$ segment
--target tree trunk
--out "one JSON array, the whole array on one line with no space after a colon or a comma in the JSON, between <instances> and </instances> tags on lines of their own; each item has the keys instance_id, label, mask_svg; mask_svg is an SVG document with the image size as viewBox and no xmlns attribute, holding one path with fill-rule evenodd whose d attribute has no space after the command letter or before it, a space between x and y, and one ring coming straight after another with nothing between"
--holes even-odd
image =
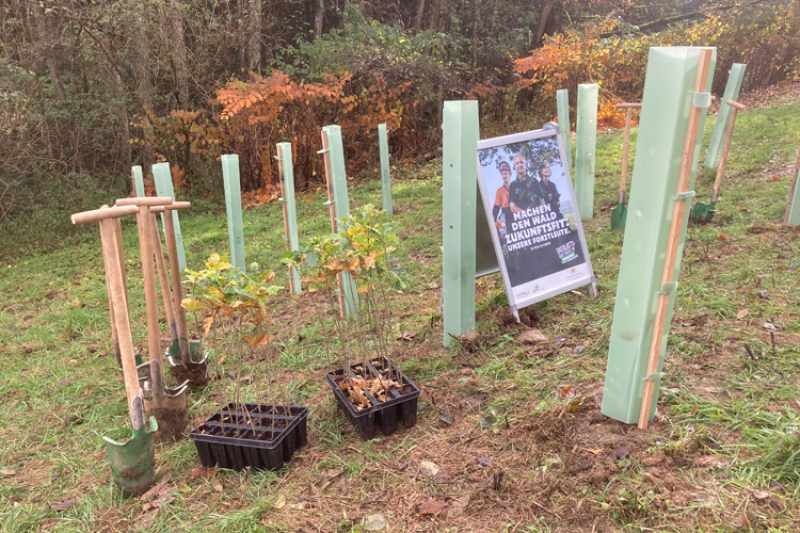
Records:
<instances>
[{"instance_id":1,"label":"tree trunk","mask_svg":"<svg viewBox=\"0 0 800 533\"><path fill-rule=\"evenodd\" d=\"M472 37L473 44L472 55L472 76L473 82L476 78L478 58L478 30L480 10L479 10L480 0L472 0L474 5Z\"/></svg>"},{"instance_id":2,"label":"tree trunk","mask_svg":"<svg viewBox=\"0 0 800 533\"><path fill-rule=\"evenodd\" d=\"M321 35L323 30L324 12L325 7L324 4L324 0L317 0L317 4L315 18L315 31L316 35Z\"/></svg>"},{"instance_id":3,"label":"tree trunk","mask_svg":"<svg viewBox=\"0 0 800 533\"><path fill-rule=\"evenodd\" d=\"M249 51L249 63L248 67L256 72L260 71L262 60L261 56L262 12L262 0L249 0L249 41L248 45Z\"/></svg>"},{"instance_id":4,"label":"tree trunk","mask_svg":"<svg viewBox=\"0 0 800 533\"><path fill-rule=\"evenodd\" d=\"M153 90L149 65L149 49L147 38L144 13L139 9L132 17L132 27L130 32L132 40L132 53L130 58L135 79L135 88L137 97L143 110L143 126L145 142L143 149L143 164L146 173L155 162L155 152L154 148L155 136L153 128L150 122L149 114L154 112L152 96Z\"/></svg>"},{"instance_id":5,"label":"tree trunk","mask_svg":"<svg viewBox=\"0 0 800 533\"><path fill-rule=\"evenodd\" d=\"M419 0L419 5L415 25L415 32L420 32L422 28L422 24L426 5L426 0Z\"/></svg>"},{"instance_id":6,"label":"tree trunk","mask_svg":"<svg viewBox=\"0 0 800 533\"><path fill-rule=\"evenodd\" d=\"M51 43L45 15L39 4L38 0L31 0L29 3L33 15L34 25L38 40L45 49L45 60L54 89L58 100L62 100L66 97L53 47Z\"/></svg>"},{"instance_id":7,"label":"tree trunk","mask_svg":"<svg viewBox=\"0 0 800 533\"><path fill-rule=\"evenodd\" d=\"M109 71L114 80L114 84L116 91L116 105L119 122L120 144L120 148L123 167L123 175L125 175L132 162L130 138L129 125L130 121L128 116L126 96L127 88L118 71L112 66Z\"/></svg>"},{"instance_id":8,"label":"tree trunk","mask_svg":"<svg viewBox=\"0 0 800 533\"><path fill-rule=\"evenodd\" d=\"M173 51L175 63L176 75L176 81L179 107L183 110L188 110L190 97L189 92L189 80L187 53L186 49L181 7L178 0L171 0L169 8L169 15L171 20L173 32Z\"/></svg>"},{"instance_id":9,"label":"tree trunk","mask_svg":"<svg viewBox=\"0 0 800 533\"><path fill-rule=\"evenodd\" d=\"M489 32L495 42L498 40L495 31L496 20L498 15L498 0L494 0L493 3L492 13L489 25Z\"/></svg>"},{"instance_id":10,"label":"tree trunk","mask_svg":"<svg viewBox=\"0 0 800 533\"><path fill-rule=\"evenodd\" d=\"M542 12L536 32L533 37L533 39L530 48L538 47L541 43L549 16L552 10L555 0L548 0Z\"/></svg>"}]
</instances>

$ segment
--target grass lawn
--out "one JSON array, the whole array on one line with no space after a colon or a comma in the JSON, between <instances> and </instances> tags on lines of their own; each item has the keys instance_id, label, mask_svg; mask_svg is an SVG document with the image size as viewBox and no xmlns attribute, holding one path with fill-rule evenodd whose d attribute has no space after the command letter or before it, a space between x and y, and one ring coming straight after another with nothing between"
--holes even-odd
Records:
<instances>
[{"instance_id":1,"label":"grass lawn","mask_svg":"<svg viewBox=\"0 0 800 533\"><path fill-rule=\"evenodd\" d=\"M156 446L158 479L175 498L152 511L137 499L124 500L112 484L102 436L127 439L130 434L123 387L112 352L98 228L75 228L82 236L61 249L0 264L0 531L41 531L259 531L340 532L363 531L365 518L380 512L387 521L383 531L714 531L800 531L800 337L798 260L800 229L780 227L800 130L800 103L776 102L740 113L714 223L689 228L656 421L645 431L610 420L599 412L623 236L610 231L610 208L616 205L622 133L598 134L595 218L584 223L600 295L590 299L585 289L559 296L523 312L523 325L512 321L498 275L478 281L477 325L481 340L468 346L443 349L439 306L441 278L441 162L396 165L392 175L399 258L412 283L394 299L392 348L406 375L422 389L417 426L363 443L339 411L323 376L345 360L324 348L330 331L317 323L315 308L325 305L319 293L278 294L273 308L279 375L294 399L309 408L309 443L280 472L202 472L192 441ZM278 282L288 287L286 271L278 262L284 248L281 204L273 203L244 211L246 260L276 270ZM198 269L212 252L228 251L225 209L205 203L180 219L190 268ZM212 353L213 383L190 397L190 425L195 426L234 397L236 354ZM135 346L146 353L144 306L136 229L128 219L123 230ZM331 229L321 189L297 196L301 240ZM351 204L381 203L379 179L352 184ZM242 366L244 400L270 402L268 397L257 398L259 366L247 359ZM696 199L708 203L715 171L700 171ZM550 340L532 345L519 343L515 336L533 326ZM446 505L437 516L422 515L419 505L431 498ZM433 479L420 471L422 461L434 462L441 470ZM715 120L710 116L704 133L707 146ZM764 323L777 327L773 341Z\"/></svg>"}]
</instances>

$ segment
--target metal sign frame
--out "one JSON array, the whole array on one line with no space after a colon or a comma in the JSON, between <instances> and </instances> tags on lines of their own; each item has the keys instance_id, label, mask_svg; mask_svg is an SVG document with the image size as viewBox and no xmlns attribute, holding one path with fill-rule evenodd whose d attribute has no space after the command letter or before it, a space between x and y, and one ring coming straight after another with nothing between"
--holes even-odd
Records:
<instances>
[{"instance_id":1,"label":"metal sign frame","mask_svg":"<svg viewBox=\"0 0 800 533\"><path fill-rule=\"evenodd\" d=\"M553 297L586 285L590 285L590 293L593 297L596 293L595 278L582 225L580 212L572 182L560 129L556 124L548 123L543 129L525 132L479 141L477 146L478 150L545 138L552 137L557 144L568 195L571 201L574 211L574 219L587 269L587 273L565 284L531 292L520 299L515 296L503 254L502 247L498 233L488 223L492 209L493 198L487 192L482 169L479 160L476 161L478 176L478 186L483 205L486 222L489 227L495 254L502 277L511 310L515 317L519 320L518 310Z\"/></svg>"}]
</instances>

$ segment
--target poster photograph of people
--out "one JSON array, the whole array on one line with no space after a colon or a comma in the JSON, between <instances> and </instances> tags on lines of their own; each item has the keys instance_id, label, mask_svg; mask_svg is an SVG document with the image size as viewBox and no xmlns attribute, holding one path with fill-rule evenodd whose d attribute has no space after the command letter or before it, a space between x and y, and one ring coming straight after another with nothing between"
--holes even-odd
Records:
<instances>
[{"instance_id":1,"label":"poster photograph of people","mask_svg":"<svg viewBox=\"0 0 800 533\"><path fill-rule=\"evenodd\" d=\"M564 168L559 136L556 130L540 130L482 141L478 144L479 174L479 185L497 256L504 279L512 308L517 309L592 282L593 275L568 169Z\"/></svg>"}]
</instances>

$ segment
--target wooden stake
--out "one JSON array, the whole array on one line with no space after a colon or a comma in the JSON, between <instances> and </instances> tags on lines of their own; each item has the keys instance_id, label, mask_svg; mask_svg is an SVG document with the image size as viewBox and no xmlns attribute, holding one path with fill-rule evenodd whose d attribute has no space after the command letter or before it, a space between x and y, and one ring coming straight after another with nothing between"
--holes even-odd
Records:
<instances>
[{"instance_id":1,"label":"wooden stake","mask_svg":"<svg viewBox=\"0 0 800 533\"><path fill-rule=\"evenodd\" d=\"M731 108L731 113L728 130L727 130L722 152L718 168L711 200L712 204L716 202L720 191L722 179L731 142L734 127L738 110L746 109L746 106L730 100L726 102Z\"/></svg>"},{"instance_id":2,"label":"wooden stake","mask_svg":"<svg viewBox=\"0 0 800 533\"><path fill-rule=\"evenodd\" d=\"M787 203L783 219L783 225L786 226L789 224L789 219L795 193L798 183L798 178L800 178L800 149L798 155L794 169L793 174L793 180L791 184Z\"/></svg>"},{"instance_id":3,"label":"wooden stake","mask_svg":"<svg viewBox=\"0 0 800 533\"><path fill-rule=\"evenodd\" d=\"M704 109L693 105L690 111L677 186L661 281L661 287L672 281L680 243L681 231L686 208L686 199L681 197L688 189L691 176L694 152L700 120ZM646 370L644 387L638 423L639 429L647 429L655 387L655 381L650 377L657 372L669 303L669 294L662 293L658 296L655 320L648 363ZM703 93L706 85L713 50L707 48L701 50L694 87L694 93Z\"/></svg>"},{"instance_id":4,"label":"wooden stake","mask_svg":"<svg viewBox=\"0 0 800 533\"><path fill-rule=\"evenodd\" d=\"M278 159L277 157L278 164L280 191L281 196L283 199L283 217L286 242L286 250L291 251L290 235L289 228L289 220L287 200L284 184L284 172L282 156L279 150ZM295 292L294 280L292 273L292 266L288 267L289 273L290 294L294 296ZM327 165L326 167L326 177L327 175ZM323 132L323 139L325 136Z\"/></svg>"}]
</instances>

